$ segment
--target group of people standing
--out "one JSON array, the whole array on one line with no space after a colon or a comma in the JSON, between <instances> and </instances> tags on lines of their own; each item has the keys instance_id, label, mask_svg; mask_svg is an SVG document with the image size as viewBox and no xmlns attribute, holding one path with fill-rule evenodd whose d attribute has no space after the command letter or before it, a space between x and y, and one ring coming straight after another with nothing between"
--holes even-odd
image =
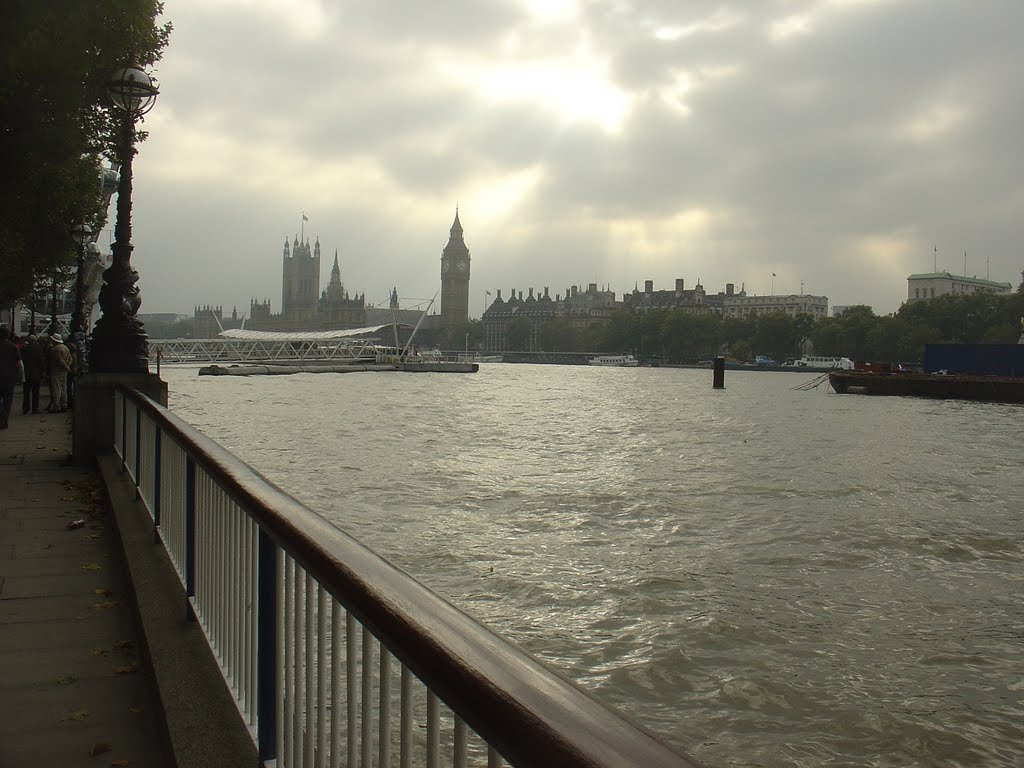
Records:
<instances>
[{"instance_id":1,"label":"group of people standing","mask_svg":"<svg viewBox=\"0 0 1024 768\"><path fill-rule=\"evenodd\" d=\"M21 383L23 391L22 414L40 414L40 390L42 382L48 379L50 388L50 401L46 410L50 412L65 412L73 401L75 375L80 372L81 360L76 346L55 334L45 335L41 339L35 335L30 335L23 341L12 335L7 327L0 327L0 429L7 428L13 404L15 386Z\"/></svg>"}]
</instances>

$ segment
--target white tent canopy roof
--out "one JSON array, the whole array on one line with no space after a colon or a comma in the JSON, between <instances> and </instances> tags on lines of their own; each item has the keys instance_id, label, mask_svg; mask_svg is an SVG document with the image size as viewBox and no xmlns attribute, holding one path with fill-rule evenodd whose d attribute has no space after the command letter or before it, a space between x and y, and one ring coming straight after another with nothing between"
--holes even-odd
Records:
<instances>
[{"instance_id":1,"label":"white tent canopy roof","mask_svg":"<svg viewBox=\"0 0 1024 768\"><path fill-rule=\"evenodd\" d=\"M341 330L282 332L241 329L231 329L222 331L218 334L218 338L258 341L317 341L351 339L377 335L383 331L392 329L392 324ZM398 323L399 328L411 328L408 324Z\"/></svg>"}]
</instances>

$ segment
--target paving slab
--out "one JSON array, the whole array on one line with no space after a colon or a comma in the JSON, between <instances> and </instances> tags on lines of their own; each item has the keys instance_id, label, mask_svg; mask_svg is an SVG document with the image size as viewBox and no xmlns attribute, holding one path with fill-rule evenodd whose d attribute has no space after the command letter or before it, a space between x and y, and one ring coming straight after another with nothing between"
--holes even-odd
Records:
<instances>
[{"instance_id":1,"label":"paving slab","mask_svg":"<svg viewBox=\"0 0 1024 768\"><path fill-rule=\"evenodd\" d=\"M71 414L21 415L17 396L9 428L0 431L0 767L15 768L128 765L173 768L161 703L156 693L135 612L134 592L124 564L117 531L96 471L71 466Z\"/></svg>"}]
</instances>

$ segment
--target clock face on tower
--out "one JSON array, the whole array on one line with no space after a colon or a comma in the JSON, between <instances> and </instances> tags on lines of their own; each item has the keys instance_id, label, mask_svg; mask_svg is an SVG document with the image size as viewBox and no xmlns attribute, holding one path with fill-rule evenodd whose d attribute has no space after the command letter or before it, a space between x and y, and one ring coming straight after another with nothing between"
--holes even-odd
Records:
<instances>
[{"instance_id":1,"label":"clock face on tower","mask_svg":"<svg viewBox=\"0 0 1024 768\"><path fill-rule=\"evenodd\" d=\"M449 270L449 258L446 256L442 258L441 267L443 273L447 273Z\"/></svg>"},{"instance_id":2,"label":"clock face on tower","mask_svg":"<svg viewBox=\"0 0 1024 768\"><path fill-rule=\"evenodd\" d=\"M457 272L461 273L465 273L467 269L467 261L463 258L461 258L456 261L455 266Z\"/></svg>"}]
</instances>

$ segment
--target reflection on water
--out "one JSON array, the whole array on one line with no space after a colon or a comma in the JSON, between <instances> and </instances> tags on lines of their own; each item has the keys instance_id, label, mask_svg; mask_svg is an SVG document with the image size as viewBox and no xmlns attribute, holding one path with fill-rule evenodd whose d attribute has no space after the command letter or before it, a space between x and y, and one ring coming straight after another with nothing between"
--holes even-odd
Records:
<instances>
[{"instance_id":1,"label":"reflection on water","mask_svg":"<svg viewBox=\"0 0 1024 768\"><path fill-rule=\"evenodd\" d=\"M709 371L484 365L477 375L325 374L244 378L195 376L195 369L165 369L173 409L289 491L399 566L697 758L720 766L921 765L1004 766L1024 762L1024 494L1020 442L1024 408L1002 405L849 396L790 390L808 377L792 373L728 372L725 391L712 391Z\"/></svg>"}]
</instances>

